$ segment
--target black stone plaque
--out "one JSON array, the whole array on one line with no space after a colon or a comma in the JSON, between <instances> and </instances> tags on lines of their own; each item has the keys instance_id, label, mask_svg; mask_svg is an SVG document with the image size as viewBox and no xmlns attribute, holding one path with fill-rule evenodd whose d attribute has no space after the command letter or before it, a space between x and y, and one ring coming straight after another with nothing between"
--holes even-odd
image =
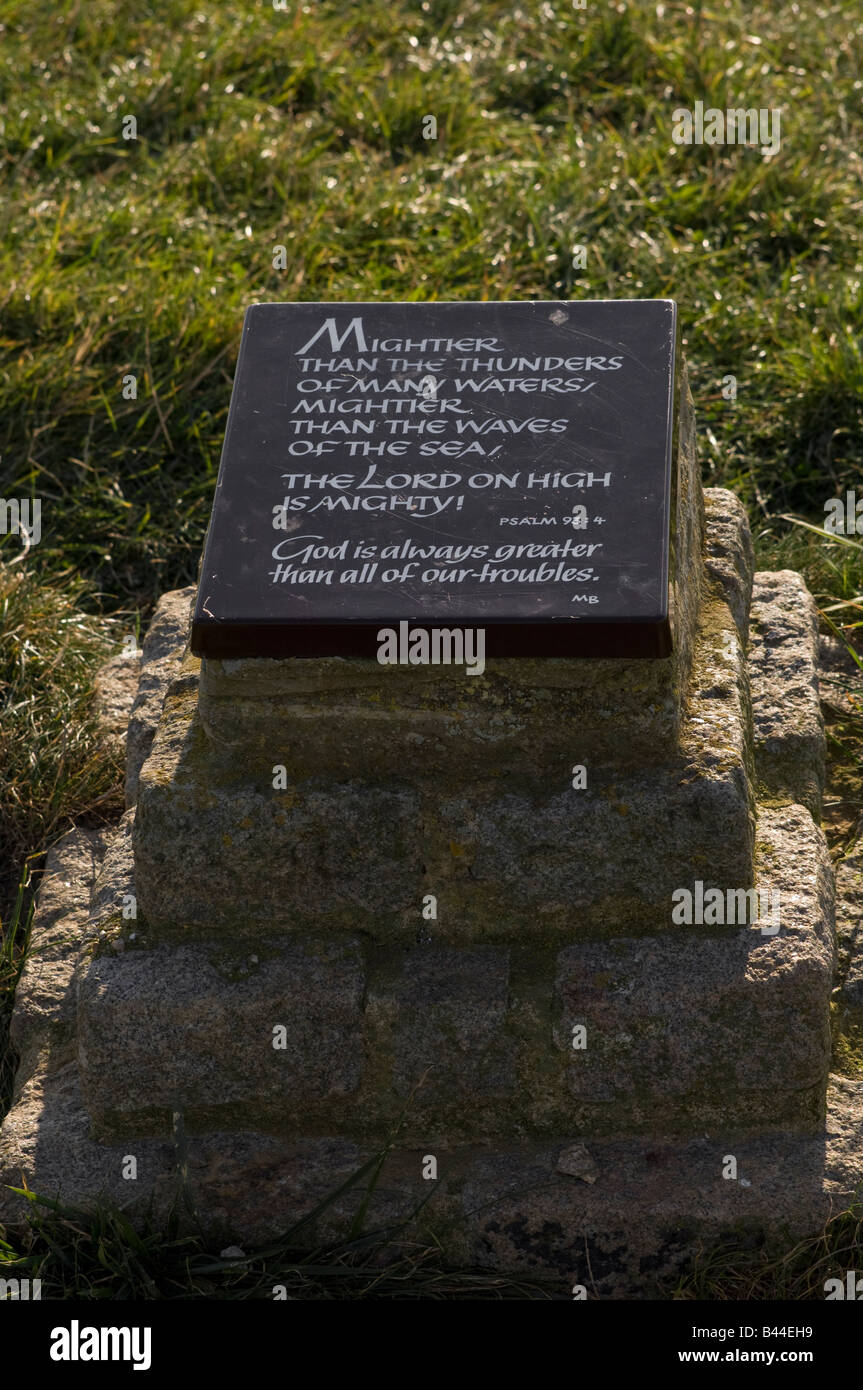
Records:
<instances>
[{"instance_id":1,"label":"black stone plaque","mask_svg":"<svg viewBox=\"0 0 863 1390\"><path fill-rule=\"evenodd\" d=\"M676 433L676 305L670 300L635 301L261 304L248 308L196 604L191 649L208 657L341 655L375 657L378 630L408 621L413 629L483 627L487 656L666 656L672 648L668 617L669 546Z\"/></svg>"}]
</instances>

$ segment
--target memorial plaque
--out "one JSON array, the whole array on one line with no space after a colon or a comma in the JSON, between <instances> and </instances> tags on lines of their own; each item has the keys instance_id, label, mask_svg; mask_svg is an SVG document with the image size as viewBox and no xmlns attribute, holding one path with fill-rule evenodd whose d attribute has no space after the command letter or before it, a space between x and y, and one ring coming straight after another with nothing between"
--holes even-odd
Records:
<instances>
[{"instance_id":1,"label":"memorial plaque","mask_svg":"<svg viewBox=\"0 0 863 1390\"><path fill-rule=\"evenodd\" d=\"M487 656L661 656L671 652L668 599L677 402L676 304L669 300L644 301L260 304L247 311L193 623L192 651L209 657L376 656L380 629L483 628Z\"/></svg>"}]
</instances>

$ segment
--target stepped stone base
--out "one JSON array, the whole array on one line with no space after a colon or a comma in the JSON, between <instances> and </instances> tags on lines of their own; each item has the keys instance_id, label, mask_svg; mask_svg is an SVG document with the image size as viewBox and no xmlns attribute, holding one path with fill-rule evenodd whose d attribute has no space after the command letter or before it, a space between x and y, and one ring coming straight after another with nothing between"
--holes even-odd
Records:
<instances>
[{"instance_id":1,"label":"stepped stone base","mask_svg":"<svg viewBox=\"0 0 863 1390\"><path fill-rule=\"evenodd\" d=\"M454 1146L430 1141L409 1145L397 1137L369 1206L367 1229L404 1220L429 1198L401 1238L440 1241L452 1261L586 1286L588 1297L647 1297L660 1290L697 1252L708 1254L715 1243L809 1236L863 1193L863 1083L833 1076L825 1118L814 1133L744 1134L712 1125L693 1138L669 1137L657 1126L645 1137L594 1138L573 1127L544 1139ZM82 1093L75 1053L73 977L81 940L88 932L87 902L93 882L96 911L88 930L105 917L105 876L96 877L103 844L94 832L73 831L52 851L34 927L33 949L20 987L13 1034L21 1056L16 1103L0 1130L0 1223L22 1222L28 1205L5 1185L19 1186L87 1205L100 1196L157 1223L191 1207L215 1242L249 1245L271 1241L353 1175L377 1151L374 1142L337 1135L301 1138L235 1127L196 1134L174 1128L163 1138L128 1138L110 1143L97 1142ZM305 1244L339 1237L359 1208L367 1179L362 1179L301 1234ZM799 834L802 811L778 814L779 830ZM119 833L108 856L116 876L129 833ZM437 1159L437 1185L423 1178L429 1154ZM729 1154L737 1160L737 1180L723 1179ZM135 1180L123 1179L130 1156L138 1160ZM759 938L753 950L774 949L776 938Z\"/></svg>"},{"instance_id":2,"label":"stepped stone base","mask_svg":"<svg viewBox=\"0 0 863 1390\"><path fill-rule=\"evenodd\" d=\"M146 640L127 748L127 813L112 835L74 830L50 854L11 1032L20 1059L14 1104L0 1131L0 1222L20 1221L25 1205L8 1184L87 1203L100 1196L160 1220L178 1200L216 1237L244 1244L272 1240L392 1142L369 1212L370 1225L406 1220L429 1194L428 1158L436 1159L438 1186L406 1234L436 1239L452 1261L557 1276L605 1296L644 1295L699 1250L729 1236L810 1235L863 1184L863 1084L836 1077L828 1096L829 1008L836 964L832 870L818 821L824 766L814 604L797 574L751 574L751 546L741 507L729 493L705 493L704 567L697 608L677 610L685 642L676 663L496 664L482 680L463 679L457 705L438 671L394 672L387 702L379 702L381 672L367 663L196 662L184 652L191 590L165 596ZM693 884L780 894L779 920L766 909L741 922L675 922L672 894ZM856 868L849 860L841 939L846 1009L857 1001ZM343 1234L362 1197L363 1178L302 1233L306 1243ZM610 709L631 708L631 737L604 717ZM569 788L574 763L588 765L588 790ZM288 791L272 789L272 764L288 767ZM427 922L419 911L427 893L437 897L437 918ZM737 1181L722 1177L730 1154L737 1158Z\"/></svg>"},{"instance_id":3,"label":"stepped stone base","mask_svg":"<svg viewBox=\"0 0 863 1390\"><path fill-rule=\"evenodd\" d=\"M400 1133L416 1143L583 1132L595 1135L665 1131L685 1134L709 1125L813 1130L822 1122L830 1043L828 1012L833 978L832 873L822 836L805 809L791 805L761 813L757 878L780 893L781 926L762 916L741 929L680 926L659 936L602 938L543 945L528 934L522 944L377 946L358 934L261 933L254 941L196 937L180 943L152 940L138 921L121 930L113 907L133 879L127 817L98 882L104 908L90 917L90 950L78 965L78 1060L84 1095L99 1134L169 1134L173 1110L183 1109L187 1128L261 1126L275 1133L341 1132L370 1138L394 1125L412 1095ZM287 1052L272 1049L273 1025L287 1028ZM587 1029L587 1047L573 1050L573 1027Z\"/></svg>"}]
</instances>

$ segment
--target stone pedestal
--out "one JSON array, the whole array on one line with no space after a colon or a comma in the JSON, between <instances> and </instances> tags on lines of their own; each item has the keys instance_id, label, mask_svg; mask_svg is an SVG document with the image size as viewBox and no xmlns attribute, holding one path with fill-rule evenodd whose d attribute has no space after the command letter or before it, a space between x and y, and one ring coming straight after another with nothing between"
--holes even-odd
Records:
<instances>
[{"instance_id":1,"label":"stone pedestal","mask_svg":"<svg viewBox=\"0 0 863 1390\"><path fill-rule=\"evenodd\" d=\"M58 1188L72 1196L169 1199L177 1177L177 1129L200 1220L236 1240L270 1239L396 1135L373 1206L377 1221L409 1213L427 1194L422 1160L433 1155L442 1187L421 1215L454 1258L507 1267L547 1267L577 1277L586 1250L606 1292L638 1288L639 1270L671 1270L695 1240L747 1220L795 1225L775 1186L790 1154L800 1160L799 1224L816 1221L829 1194L822 1175L830 1047L828 1013L834 966L833 877L818 821L824 764L814 604L797 574L755 574L745 514L732 494L699 485L689 398L681 416L672 657L663 660L496 660L478 677L457 668L390 668L357 659L198 661L183 650L190 592L162 603L145 653L129 763L129 812L109 843L86 914L77 904L71 943L59 948L62 1014L37 1006L40 930L21 987L13 1034L22 1058L15 1106L0 1135L0 1179ZM761 906L744 920L680 920L680 893L714 890ZM766 1176L756 1192L722 1180L723 1155L738 1152ZM340 1230L357 1205L355 1191L333 1206L318 1236ZM138 1186L120 1182L120 1157L140 1155ZM833 1192L858 1178L846 1161Z\"/></svg>"}]
</instances>

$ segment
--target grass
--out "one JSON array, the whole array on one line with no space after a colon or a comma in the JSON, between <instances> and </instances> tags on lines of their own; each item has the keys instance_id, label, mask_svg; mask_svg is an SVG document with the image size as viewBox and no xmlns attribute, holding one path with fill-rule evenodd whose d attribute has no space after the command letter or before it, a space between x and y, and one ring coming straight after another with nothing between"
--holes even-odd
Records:
<instances>
[{"instance_id":1,"label":"grass","mask_svg":"<svg viewBox=\"0 0 863 1390\"><path fill-rule=\"evenodd\" d=\"M22 873L11 912L3 924L3 931L0 937L0 1123L11 1103L16 1061L9 1040L9 1025L13 1008L15 991L24 961L34 909L34 901L29 864Z\"/></svg>"},{"instance_id":2,"label":"grass","mask_svg":"<svg viewBox=\"0 0 863 1390\"><path fill-rule=\"evenodd\" d=\"M0 0L0 496L41 499L43 539L22 557L16 538L0 538L0 903L5 928L0 989L6 1001L19 964L26 896L15 901L20 868L74 820L111 814L118 772L101 742L89 702L94 671L131 625L141 628L160 591L194 581L214 487L244 307L255 299L486 299L672 296L679 303L697 413L704 483L732 487L749 507L760 567L801 569L826 620L857 646L863 615L863 551L819 535L826 501L858 486L863 458L861 91L863 32L857 5L828 0L811 9L744 2L598 3L578 11L566 0L319 0L309 5L170 0L127 6L116 0ZM704 104L781 109L782 149L769 160L753 147L673 145L671 111ZM825 824L836 856L851 840L863 803L863 728L858 714L830 715L830 786ZM422 138L425 116L436 117L437 139ZM574 246L587 247L586 268L573 268ZM286 269L273 269L275 247L286 247ZM736 400L722 396L727 376L737 378ZM122 138L133 116L138 139Z\"/></svg>"},{"instance_id":3,"label":"grass","mask_svg":"<svg viewBox=\"0 0 863 1390\"><path fill-rule=\"evenodd\" d=\"M580 12L563 3L321 3L280 13L261 4L229 7L165 0L128 9L112 0L85 5L5 2L0 58L4 129L0 218L0 458L7 495L41 497L45 529L38 564L75 570L93 581L103 604L132 601L147 607L168 586L194 581L217 469L243 308L253 299L461 299L672 295L680 304L702 438L706 480L738 489L760 518L794 510L823 517L823 500L852 486L861 473L861 362L860 27L852 4L824 4L805 26L791 10L731 2L714 6L594 5ZM770 162L755 148L675 146L670 137L672 109L697 101L782 107L785 143ZM729 372L738 378L737 403L723 401L720 382ZM438 140L421 139L425 113L437 115ZM573 245L589 249L585 271L572 269ZM138 140L121 138L125 115L137 119ZM137 376L137 399L123 399L123 378ZM276 245L288 248L286 270L271 266ZM777 534L763 536L766 560Z\"/></svg>"},{"instance_id":4,"label":"grass","mask_svg":"<svg viewBox=\"0 0 863 1390\"><path fill-rule=\"evenodd\" d=\"M0 859L0 885L6 902L14 891L13 865L28 853L56 838L75 818L118 808L119 764L108 753L92 703L94 669L120 648L121 624L86 611L81 605L87 584L72 570L43 577L37 569L13 562L0 565Z\"/></svg>"},{"instance_id":5,"label":"grass","mask_svg":"<svg viewBox=\"0 0 863 1390\"><path fill-rule=\"evenodd\" d=\"M863 1256L863 1207L858 1205L833 1215L818 1235L793 1243L783 1251L737 1248L730 1242L705 1253L677 1285L675 1296L692 1300L749 1301L824 1301L826 1280L838 1277L843 1279L847 1270L858 1268Z\"/></svg>"},{"instance_id":6,"label":"grass","mask_svg":"<svg viewBox=\"0 0 863 1390\"><path fill-rule=\"evenodd\" d=\"M21 556L0 563L0 1119L11 1100L13 1061L8 1044L8 1025L24 952L45 848L73 824L114 818L122 808L122 775L117 752L106 744L93 703L93 680L96 668L119 647L121 623L81 607L88 584L72 570L45 574L21 561ZM11 538L0 544L0 558L10 554Z\"/></svg>"}]
</instances>

